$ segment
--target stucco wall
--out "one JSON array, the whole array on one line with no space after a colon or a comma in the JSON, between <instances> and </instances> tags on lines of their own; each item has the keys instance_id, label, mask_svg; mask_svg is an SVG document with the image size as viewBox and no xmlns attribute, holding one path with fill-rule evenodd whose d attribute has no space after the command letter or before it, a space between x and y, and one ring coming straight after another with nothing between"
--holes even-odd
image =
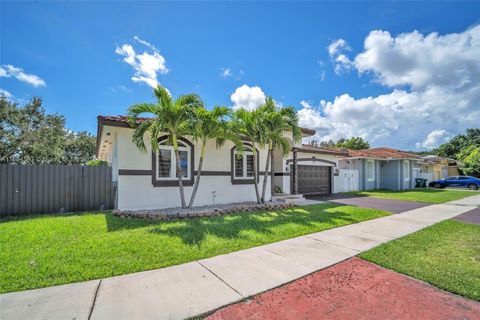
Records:
<instances>
[{"instance_id":1,"label":"stucco wall","mask_svg":"<svg viewBox=\"0 0 480 320\"><path fill-rule=\"evenodd\" d=\"M214 140L207 144L207 150L202 171L224 172L216 175L202 176L194 205L206 205L214 203L224 203L250 201L256 201L253 183L240 185L232 184L230 175L225 175L226 172L231 172L231 150L234 145L230 141L217 150ZM167 187L156 187L152 185L152 176L147 174L139 175L126 175L120 174L118 178L118 209L149 209L180 206L179 186ZM116 142L117 158L113 157L112 167L117 171L122 170L152 170L152 155L150 147L147 143L147 152L143 153L131 143L131 129L123 128L110 128L116 134ZM265 149L259 149L259 171L263 171L267 154ZM200 156L201 146L194 143L194 170L197 169ZM193 190L192 186L185 186L185 192L187 203ZM270 177L268 177L266 195L266 199L270 201ZM260 176L259 188L261 193L263 176Z\"/></svg>"}]
</instances>

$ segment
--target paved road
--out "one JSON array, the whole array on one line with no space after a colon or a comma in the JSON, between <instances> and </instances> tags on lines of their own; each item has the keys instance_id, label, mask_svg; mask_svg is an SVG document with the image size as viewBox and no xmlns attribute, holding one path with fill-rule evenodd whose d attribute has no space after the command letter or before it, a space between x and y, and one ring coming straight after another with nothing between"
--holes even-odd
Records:
<instances>
[{"instance_id":1,"label":"paved road","mask_svg":"<svg viewBox=\"0 0 480 320\"><path fill-rule=\"evenodd\" d=\"M126 275L106 279L0 295L0 319L153 319L180 319L205 314L226 305L279 286L352 257L363 251L471 210L480 205L480 195L449 203L429 206L416 209L399 214L350 225L215 257L172 267Z\"/></svg>"},{"instance_id":2,"label":"paved road","mask_svg":"<svg viewBox=\"0 0 480 320\"><path fill-rule=\"evenodd\" d=\"M323 201L327 201L339 204L358 206L357 207L378 209L388 211L395 213L400 213L419 208L431 205L430 203L426 203L418 202L389 199L378 198L365 196L360 196L340 194L333 194L335 195L321 196L311 196L307 198L309 199Z\"/></svg>"}]
</instances>

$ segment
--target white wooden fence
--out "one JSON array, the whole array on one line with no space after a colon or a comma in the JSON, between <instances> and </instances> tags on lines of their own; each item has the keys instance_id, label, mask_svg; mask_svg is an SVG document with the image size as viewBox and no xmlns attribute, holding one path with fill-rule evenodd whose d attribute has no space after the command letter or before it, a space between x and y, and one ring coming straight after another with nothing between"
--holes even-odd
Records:
<instances>
[{"instance_id":1,"label":"white wooden fence","mask_svg":"<svg viewBox=\"0 0 480 320\"><path fill-rule=\"evenodd\" d=\"M359 191L359 170L339 169L338 175L334 177L334 193L340 192L344 192Z\"/></svg>"}]
</instances>

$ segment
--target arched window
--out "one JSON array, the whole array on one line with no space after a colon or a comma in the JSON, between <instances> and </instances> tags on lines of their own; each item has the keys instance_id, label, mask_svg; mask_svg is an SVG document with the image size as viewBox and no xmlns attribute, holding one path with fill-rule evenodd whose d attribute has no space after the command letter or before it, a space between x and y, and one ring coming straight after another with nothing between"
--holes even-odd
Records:
<instances>
[{"instance_id":1,"label":"arched window","mask_svg":"<svg viewBox=\"0 0 480 320\"><path fill-rule=\"evenodd\" d=\"M178 178L178 174L176 166L176 156L173 147L169 142L168 138L164 138L159 141L159 149L157 155L156 169L157 173L156 178L158 180L175 180ZM192 150L190 145L182 141L178 141L180 164L180 170L183 179L188 180L192 177L191 166L191 154Z\"/></svg>"},{"instance_id":2,"label":"arched window","mask_svg":"<svg viewBox=\"0 0 480 320\"><path fill-rule=\"evenodd\" d=\"M251 148L246 147L243 153L234 149L234 179L253 179L254 175L254 168L253 153Z\"/></svg>"},{"instance_id":3,"label":"arched window","mask_svg":"<svg viewBox=\"0 0 480 320\"><path fill-rule=\"evenodd\" d=\"M239 151L234 146L231 150L231 180L232 184L249 184L254 183L255 179L254 174L254 158L251 145L245 143L243 152ZM257 157L256 162L257 168L259 168L258 149L257 150ZM257 180L258 178L258 171L257 173Z\"/></svg>"}]
</instances>

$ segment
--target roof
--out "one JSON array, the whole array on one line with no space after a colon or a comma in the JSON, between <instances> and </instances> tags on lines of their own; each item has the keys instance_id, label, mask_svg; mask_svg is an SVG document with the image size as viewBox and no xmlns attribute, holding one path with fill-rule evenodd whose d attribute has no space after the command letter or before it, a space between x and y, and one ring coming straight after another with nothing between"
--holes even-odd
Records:
<instances>
[{"instance_id":1,"label":"roof","mask_svg":"<svg viewBox=\"0 0 480 320\"><path fill-rule=\"evenodd\" d=\"M356 150L348 149L348 157L369 158L392 159L420 159L421 157L415 154L395 149L389 148L369 148L371 149Z\"/></svg>"},{"instance_id":2,"label":"roof","mask_svg":"<svg viewBox=\"0 0 480 320\"><path fill-rule=\"evenodd\" d=\"M99 115L97 118L98 123L97 134L97 157L98 155L98 147L99 149L102 127L103 125L112 126L123 127L130 128L131 127L128 121L129 117L124 115L115 115L105 116ZM300 128L304 136L309 136L314 135L316 131L312 129L306 128ZM141 123L151 118L147 117L137 117L137 123ZM337 154L336 152L331 154ZM345 153L340 153L343 155Z\"/></svg>"},{"instance_id":3,"label":"roof","mask_svg":"<svg viewBox=\"0 0 480 320\"><path fill-rule=\"evenodd\" d=\"M304 152L316 153L321 154L339 155L342 156L348 156L348 150L346 149L330 149L317 147L306 144L302 144L302 147L298 148L297 147L297 151Z\"/></svg>"},{"instance_id":4,"label":"roof","mask_svg":"<svg viewBox=\"0 0 480 320\"><path fill-rule=\"evenodd\" d=\"M99 123L102 122L102 124L111 125L115 126L116 123L119 126L130 127L129 123L128 122L128 116L121 115L113 116L101 116L101 115L97 117ZM312 129L306 128L301 128L302 133L306 135L314 135L316 131ZM144 117L140 117L136 119L138 123L141 123L151 118Z\"/></svg>"}]
</instances>

